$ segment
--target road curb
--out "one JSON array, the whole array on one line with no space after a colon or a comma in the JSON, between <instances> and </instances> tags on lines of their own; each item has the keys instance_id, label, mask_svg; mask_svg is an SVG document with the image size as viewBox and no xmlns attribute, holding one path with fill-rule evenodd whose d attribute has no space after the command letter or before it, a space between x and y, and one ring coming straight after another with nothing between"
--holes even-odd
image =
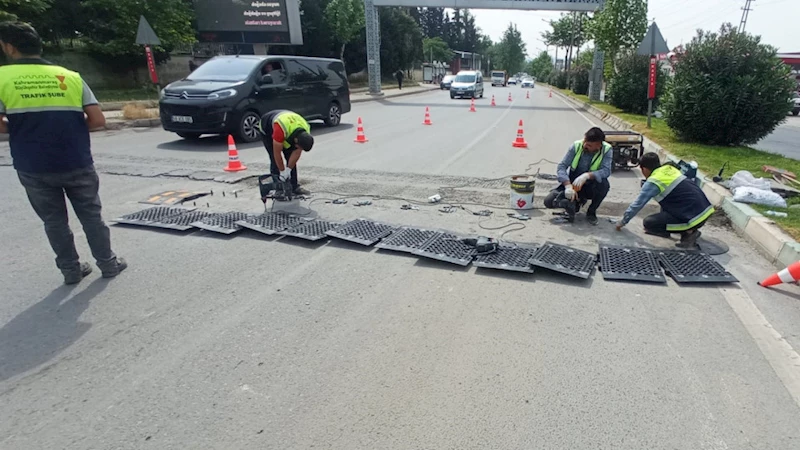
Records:
<instances>
[{"instance_id":1,"label":"road curb","mask_svg":"<svg viewBox=\"0 0 800 450\"><path fill-rule=\"evenodd\" d=\"M111 102L103 102L99 103L100 108L104 111L118 111L122 110L124 106L130 104L142 106L146 108L158 108L158 100L131 100L133 101Z\"/></svg>"},{"instance_id":2,"label":"road curb","mask_svg":"<svg viewBox=\"0 0 800 450\"><path fill-rule=\"evenodd\" d=\"M735 230L755 246L772 263L784 267L800 260L800 244L785 232L773 221L764 216L748 205L733 201L731 192L718 184L707 181L711 179L705 173L698 171L701 187L711 203L717 208L722 210L730 220ZM590 114L617 130L632 130L634 126L620 118L597 108L592 105L568 96L553 88L553 93L559 96L579 110ZM645 151L657 152L662 158L668 158L677 163L680 159L649 139L645 138Z\"/></svg>"},{"instance_id":3,"label":"road curb","mask_svg":"<svg viewBox=\"0 0 800 450\"><path fill-rule=\"evenodd\" d=\"M351 100L351 103L362 103L372 101L387 99L424 93L431 92L440 89L438 88L425 88L423 89L415 90L408 92L400 92L396 94L376 96L359 99Z\"/></svg>"}]
</instances>

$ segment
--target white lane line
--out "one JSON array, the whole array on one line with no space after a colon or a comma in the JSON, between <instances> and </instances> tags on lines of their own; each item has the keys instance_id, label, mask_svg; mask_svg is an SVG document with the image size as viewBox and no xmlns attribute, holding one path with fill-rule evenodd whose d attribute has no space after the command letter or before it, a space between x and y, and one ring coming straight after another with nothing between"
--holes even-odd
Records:
<instances>
[{"instance_id":1,"label":"white lane line","mask_svg":"<svg viewBox=\"0 0 800 450\"><path fill-rule=\"evenodd\" d=\"M485 128L484 131L466 146L450 158L432 173L436 174L440 174L451 167L453 163L460 159L482 140L497 127L500 122L509 114L515 102L512 102L496 121L490 126Z\"/></svg>"},{"instance_id":2,"label":"white lane line","mask_svg":"<svg viewBox=\"0 0 800 450\"><path fill-rule=\"evenodd\" d=\"M573 106L572 104L565 100L562 96L558 95L557 94L557 98L563 102L565 104L571 108L582 117L592 126L597 126L598 123L602 123L600 121L596 122L590 119L580 111Z\"/></svg>"},{"instance_id":3,"label":"white lane line","mask_svg":"<svg viewBox=\"0 0 800 450\"><path fill-rule=\"evenodd\" d=\"M800 356L778 331L774 329L749 296L743 289L732 289L720 288L721 293L747 330L779 378L798 406L800 406Z\"/></svg>"}]
</instances>

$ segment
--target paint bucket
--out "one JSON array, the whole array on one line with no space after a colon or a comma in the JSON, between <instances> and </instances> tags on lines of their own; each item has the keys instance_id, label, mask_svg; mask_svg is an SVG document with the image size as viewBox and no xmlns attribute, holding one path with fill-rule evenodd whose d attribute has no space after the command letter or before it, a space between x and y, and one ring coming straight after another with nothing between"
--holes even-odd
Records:
<instances>
[{"instance_id":1,"label":"paint bucket","mask_svg":"<svg viewBox=\"0 0 800 450\"><path fill-rule=\"evenodd\" d=\"M535 186L535 177L528 175L519 175L511 177L510 184L511 191L510 196L510 203L512 208L520 210L528 210L533 209L534 194Z\"/></svg>"}]
</instances>

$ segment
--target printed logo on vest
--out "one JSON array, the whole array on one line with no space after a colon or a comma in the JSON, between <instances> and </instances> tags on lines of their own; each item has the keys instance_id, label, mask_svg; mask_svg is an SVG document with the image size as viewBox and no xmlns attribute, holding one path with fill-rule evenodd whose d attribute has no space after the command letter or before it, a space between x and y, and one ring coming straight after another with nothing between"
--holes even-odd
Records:
<instances>
[{"instance_id":1,"label":"printed logo on vest","mask_svg":"<svg viewBox=\"0 0 800 450\"><path fill-rule=\"evenodd\" d=\"M59 87L62 91L66 91L68 88L68 87L64 82L66 77L61 75L56 75L57 80L58 78L59 83Z\"/></svg>"}]
</instances>

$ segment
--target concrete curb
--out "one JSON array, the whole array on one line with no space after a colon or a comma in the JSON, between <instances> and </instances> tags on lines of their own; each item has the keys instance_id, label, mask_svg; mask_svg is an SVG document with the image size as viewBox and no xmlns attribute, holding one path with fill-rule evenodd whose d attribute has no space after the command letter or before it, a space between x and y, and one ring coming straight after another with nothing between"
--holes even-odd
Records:
<instances>
[{"instance_id":1,"label":"concrete curb","mask_svg":"<svg viewBox=\"0 0 800 450\"><path fill-rule=\"evenodd\" d=\"M759 251L763 255L773 263L785 267L800 260L800 244L785 232L777 226L775 222L765 217L748 205L733 201L731 192L718 184L711 182L706 173L698 172L702 188L709 200L717 209L721 209L731 221L735 230L755 246ZM553 88L553 92L581 111L589 113L617 130L632 130L632 124L582 101L570 97ZM660 146L645 137L645 151L657 152L662 158L667 158L677 162L679 159Z\"/></svg>"},{"instance_id":2,"label":"concrete curb","mask_svg":"<svg viewBox=\"0 0 800 450\"><path fill-rule=\"evenodd\" d=\"M388 99L430 92L440 89L437 87L435 88L426 88L415 90L408 92L399 92L394 95L394 89L392 95L383 95L379 96L369 97L358 99L351 99L351 103L360 103L379 100Z\"/></svg>"},{"instance_id":3,"label":"concrete curb","mask_svg":"<svg viewBox=\"0 0 800 450\"><path fill-rule=\"evenodd\" d=\"M136 101L110 102L103 102L99 103L100 108L104 111L118 111L122 110L125 105L129 104L140 105L146 108L158 108L158 100L138 100Z\"/></svg>"}]
</instances>

